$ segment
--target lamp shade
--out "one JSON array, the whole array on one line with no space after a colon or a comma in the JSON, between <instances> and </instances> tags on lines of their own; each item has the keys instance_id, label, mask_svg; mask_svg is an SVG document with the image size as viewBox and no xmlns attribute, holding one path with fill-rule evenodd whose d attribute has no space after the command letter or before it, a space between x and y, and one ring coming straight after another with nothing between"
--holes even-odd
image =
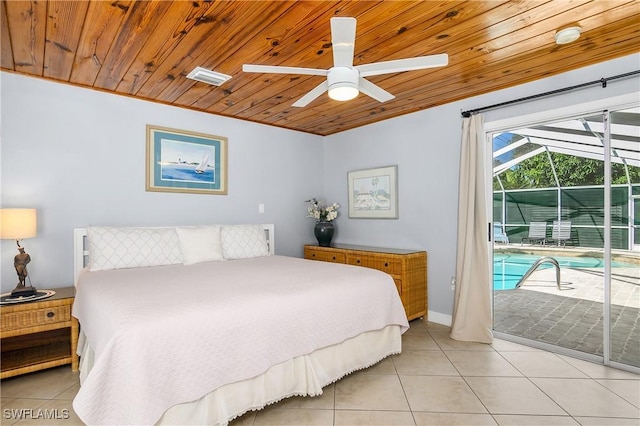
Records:
<instances>
[{"instance_id":1,"label":"lamp shade","mask_svg":"<svg viewBox=\"0 0 640 426\"><path fill-rule=\"evenodd\" d=\"M36 235L37 224L36 219L36 209L0 209L0 238L18 240L35 237Z\"/></svg>"}]
</instances>

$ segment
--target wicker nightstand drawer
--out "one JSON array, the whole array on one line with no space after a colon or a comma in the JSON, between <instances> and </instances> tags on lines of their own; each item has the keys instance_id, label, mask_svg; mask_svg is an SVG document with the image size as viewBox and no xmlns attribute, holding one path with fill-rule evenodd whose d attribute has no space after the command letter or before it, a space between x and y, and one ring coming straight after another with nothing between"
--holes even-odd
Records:
<instances>
[{"instance_id":1,"label":"wicker nightstand drawer","mask_svg":"<svg viewBox=\"0 0 640 426\"><path fill-rule=\"evenodd\" d=\"M56 306L29 311L18 312L3 314L1 318L1 326L4 331L56 323L70 321L71 319L71 305L64 305L62 306Z\"/></svg>"}]
</instances>

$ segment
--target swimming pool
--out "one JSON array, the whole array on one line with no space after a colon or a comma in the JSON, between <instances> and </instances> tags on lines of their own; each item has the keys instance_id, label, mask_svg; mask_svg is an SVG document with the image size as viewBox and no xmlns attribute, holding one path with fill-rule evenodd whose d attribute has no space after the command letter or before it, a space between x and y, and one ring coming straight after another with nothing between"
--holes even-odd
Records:
<instances>
[{"instance_id":1,"label":"swimming pool","mask_svg":"<svg viewBox=\"0 0 640 426\"><path fill-rule=\"evenodd\" d=\"M516 253L494 253L494 262L493 266L494 282L494 290L509 290L514 289L517 283L538 259L543 256L539 255ZM591 257L573 257L551 256L558 261L561 268L604 268L604 259ZM622 262L612 261L612 267L631 267L635 265ZM537 269L553 268L553 265L549 263L543 263Z\"/></svg>"}]
</instances>

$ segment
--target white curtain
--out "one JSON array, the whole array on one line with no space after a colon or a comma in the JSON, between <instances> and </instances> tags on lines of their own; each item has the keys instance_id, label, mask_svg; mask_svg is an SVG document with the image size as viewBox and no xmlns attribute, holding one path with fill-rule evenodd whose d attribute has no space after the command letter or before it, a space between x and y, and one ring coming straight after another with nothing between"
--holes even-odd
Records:
<instances>
[{"instance_id":1,"label":"white curtain","mask_svg":"<svg viewBox=\"0 0 640 426\"><path fill-rule=\"evenodd\" d=\"M453 317L450 337L457 340L487 343L491 343L493 339L492 333L491 296L492 286L490 281L488 239L488 226L485 190L486 190L484 133L483 126L484 120L481 114L463 118L463 124L460 169L456 275L455 295Z\"/></svg>"}]
</instances>

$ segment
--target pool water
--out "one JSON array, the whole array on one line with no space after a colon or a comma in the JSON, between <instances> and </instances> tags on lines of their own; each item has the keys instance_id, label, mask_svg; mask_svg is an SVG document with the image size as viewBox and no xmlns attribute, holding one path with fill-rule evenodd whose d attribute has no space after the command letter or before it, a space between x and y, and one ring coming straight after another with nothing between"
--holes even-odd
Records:
<instances>
[{"instance_id":1,"label":"pool water","mask_svg":"<svg viewBox=\"0 0 640 426\"><path fill-rule=\"evenodd\" d=\"M494 253L494 260L493 270L494 278L494 290L509 290L514 289L517 283L538 259L543 256L530 254L502 253ZM604 259L589 257L566 257L550 256L558 261L561 268L604 268ZM612 267L632 267L633 265L621 262L612 261ZM538 270L555 267L550 263L546 262L538 266Z\"/></svg>"}]
</instances>

